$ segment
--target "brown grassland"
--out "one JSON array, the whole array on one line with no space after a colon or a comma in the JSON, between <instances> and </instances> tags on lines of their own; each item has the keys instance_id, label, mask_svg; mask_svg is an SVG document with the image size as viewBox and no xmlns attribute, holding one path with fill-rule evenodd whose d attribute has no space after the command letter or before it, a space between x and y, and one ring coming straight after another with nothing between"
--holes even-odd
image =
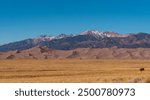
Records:
<instances>
[{"instance_id":1,"label":"brown grassland","mask_svg":"<svg viewBox=\"0 0 150 100\"><path fill-rule=\"evenodd\" d=\"M82 82L94 83L101 82L121 83L142 82L150 82L150 60L87 60L71 59L69 60L0 60L0 82L28 82L37 83L35 82L45 83L49 82L54 83L54 82L58 83L59 82L63 83ZM138 70L142 67L146 68L142 72Z\"/></svg>"}]
</instances>

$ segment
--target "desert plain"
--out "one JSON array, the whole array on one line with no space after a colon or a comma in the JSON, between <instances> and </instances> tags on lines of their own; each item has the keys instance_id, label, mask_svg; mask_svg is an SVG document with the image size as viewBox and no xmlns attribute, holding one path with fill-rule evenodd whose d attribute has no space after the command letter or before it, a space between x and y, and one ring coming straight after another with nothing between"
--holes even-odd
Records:
<instances>
[{"instance_id":1,"label":"desert plain","mask_svg":"<svg viewBox=\"0 0 150 100\"><path fill-rule=\"evenodd\" d=\"M3 83L21 83L19 82L28 83L149 83L150 81L150 60L124 60L100 59L89 59L84 60L80 59L62 59L64 60L59 59L55 60L33 60L35 59L29 60L17 60L13 59L15 60L0 60L0 82ZM144 72L139 70L140 68L144 68Z\"/></svg>"}]
</instances>

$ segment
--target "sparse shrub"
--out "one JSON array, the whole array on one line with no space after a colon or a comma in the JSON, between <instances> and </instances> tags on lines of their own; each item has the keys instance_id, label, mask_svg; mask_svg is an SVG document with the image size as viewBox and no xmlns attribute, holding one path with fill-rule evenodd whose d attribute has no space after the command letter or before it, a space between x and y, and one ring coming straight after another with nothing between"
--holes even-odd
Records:
<instances>
[{"instance_id":1,"label":"sparse shrub","mask_svg":"<svg viewBox=\"0 0 150 100\"><path fill-rule=\"evenodd\" d=\"M138 78L135 78L129 82L133 83L143 83L143 78L137 77Z\"/></svg>"},{"instance_id":2,"label":"sparse shrub","mask_svg":"<svg viewBox=\"0 0 150 100\"><path fill-rule=\"evenodd\" d=\"M141 71L141 72L145 70L143 67L138 70Z\"/></svg>"}]
</instances>

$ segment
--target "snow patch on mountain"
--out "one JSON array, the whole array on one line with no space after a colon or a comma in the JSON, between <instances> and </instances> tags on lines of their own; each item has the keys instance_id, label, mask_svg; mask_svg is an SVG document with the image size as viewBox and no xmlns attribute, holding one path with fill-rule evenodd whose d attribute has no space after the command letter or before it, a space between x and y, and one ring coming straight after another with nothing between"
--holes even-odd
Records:
<instances>
[{"instance_id":1,"label":"snow patch on mountain","mask_svg":"<svg viewBox=\"0 0 150 100\"><path fill-rule=\"evenodd\" d=\"M101 32L93 30L89 30L91 31L86 31L80 34L83 35L91 35L98 38L101 37L102 38L107 37L111 37L113 35L109 34L105 33L106 32Z\"/></svg>"},{"instance_id":2,"label":"snow patch on mountain","mask_svg":"<svg viewBox=\"0 0 150 100\"><path fill-rule=\"evenodd\" d=\"M33 39L35 43L37 43L45 41L50 41L56 39L61 39L69 37L72 37L80 35L88 35L96 37L94 38L99 38L114 37L125 37L128 35L121 35L117 33L113 32L101 32L94 30L89 30L84 32L83 32L80 34L75 35L71 34L70 35L66 34L63 33L56 36L54 36L42 35Z\"/></svg>"},{"instance_id":3,"label":"snow patch on mountain","mask_svg":"<svg viewBox=\"0 0 150 100\"><path fill-rule=\"evenodd\" d=\"M127 37L129 35L125 35L119 34L115 32L108 32L110 31L106 32L101 32L93 30L89 30L91 31L86 31L80 34L81 35L91 35L98 38L101 37L101 38L110 37Z\"/></svg>"},{"instance_id":4,"label":"snow patch on mountain","mask_svg":"<svg viewBox=\"0 0 150 100\"><path fill-rule=\"evenodd\" d=\"M75 35L71 34L70 35L66 34L63 33L55 37L55 39L60 39L69 37L73 37Z\"/></svg>"},{"instance_id":5,"label":"snow patch on mountain","mask_svg":"<svg viewBox=\"0 0 150 100\"><path fill-rule=\"evenodd\" d=\"M75 35L70 34L72 35L62 34L58 34L60 35L54 36L42 35L35 38L33 38L35 44L36 43L47 41L51 41L55 39L60 39L69 37L73 37Z\"/></svg>"}]
</instances>

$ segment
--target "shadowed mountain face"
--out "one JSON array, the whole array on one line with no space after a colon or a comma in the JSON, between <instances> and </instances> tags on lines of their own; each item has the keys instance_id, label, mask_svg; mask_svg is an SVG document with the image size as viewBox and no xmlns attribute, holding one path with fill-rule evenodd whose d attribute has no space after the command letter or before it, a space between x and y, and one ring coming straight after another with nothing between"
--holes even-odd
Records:
<instances>
[{"instance_id":1,"label":"shadowed mountain face","mask_svg":"<svg viewBox=\"0 0 150 100\"><path fill-rule=\"evenodd\" d=\"M60 50L71 50L79 48L110 48L115 46L119 48L150 48L150 34L144 33L134 34L126 35L122 35L117 33L111 32L105 32L91 31L87 31L77 35L68 35L62 34L58 36L54 37L52 37L44 36L32 39L28 39L21 41L16 42L7 44L0 46L0 51L5 51L20 50L24 50L32 48L38 46L46 46L51 49Z\"/></svg>"},{"instance_id":2,"label":"shadowed mountain face","mask_svg":"<svg viewBox=\"0 0 150 100\"><path fill-rule=\"evenodd\" d=\"M80 48L72 50L52 50L47 47L40 47L38 46L33 48L25 50L20 50L4 52L0 52L0 59L150 59L150 48L137 48L133 49L125 48L119 48L115 47L109 48L97 48L92 49L88 48Z\"/></svg>"}]
</instances>

